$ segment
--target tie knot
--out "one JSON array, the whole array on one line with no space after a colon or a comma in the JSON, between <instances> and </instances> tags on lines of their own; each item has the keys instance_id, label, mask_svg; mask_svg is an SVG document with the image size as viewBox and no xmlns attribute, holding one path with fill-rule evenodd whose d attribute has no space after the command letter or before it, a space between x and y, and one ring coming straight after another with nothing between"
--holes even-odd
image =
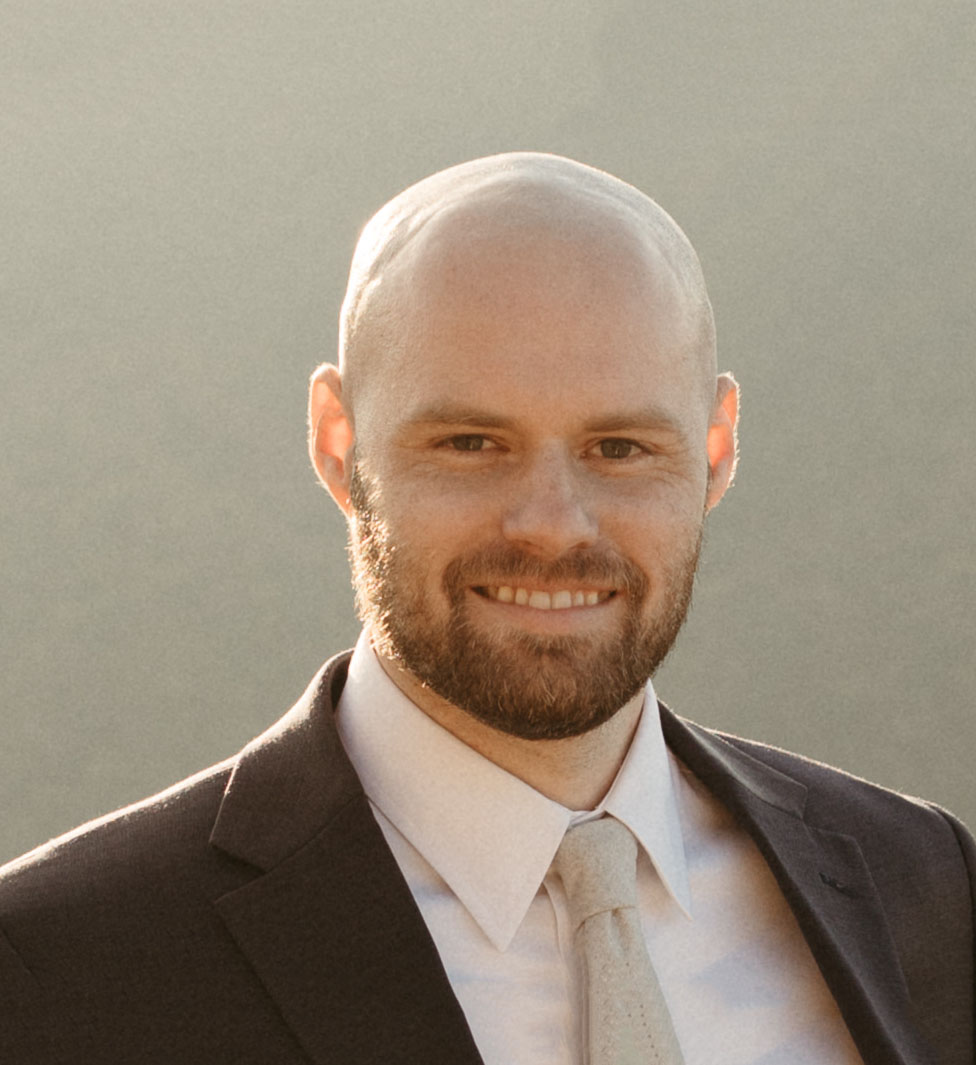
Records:
<instances>
[{"instance_id":1,"label":"tie knot","mask_svg":"<svg viewBox=\"0 0 976 1065\"><path fill-rule=\"evenodd\" d=\"M561 877L567 897L574 930L596 913L636 906L636 874L637 844L631 832L620 821L608 816L574 826L567 831L551 866Z\"/></svg>"}]
</instances>

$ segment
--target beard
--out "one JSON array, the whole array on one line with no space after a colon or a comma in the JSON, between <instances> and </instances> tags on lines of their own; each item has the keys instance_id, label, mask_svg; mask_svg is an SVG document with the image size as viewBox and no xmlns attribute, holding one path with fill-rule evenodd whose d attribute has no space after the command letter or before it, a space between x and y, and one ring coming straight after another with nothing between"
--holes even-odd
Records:
<instances>
[{"instance_id":1,"label":"beard","mask_svg":"<svg viewBox=\"0 0 976 1065\"><path fill-rule=\"evenodd\" d=\"M639 692L670 651L685 620L690 605L702 538L703 521L683 552L655 576L661 608L654 616L644 616L651 581L635 563L605 549L584 549L547 563L505 544L492 545L455 558L446 568L441 583L449 611L440 622L424 588L424 550L395 540L357 466L353 474L350 495L354 511L349 546L358 613L378 653L394 661L439 696L496 730L525 739L563 739L583 734L603 724ZM624 615L615 631L600 635L540 635L526 632L490 631L472 620L468 599L470 589L543 583L550 587L571 582L577 586L612 587L625 601Z\"/></svg>"}]
</instances>

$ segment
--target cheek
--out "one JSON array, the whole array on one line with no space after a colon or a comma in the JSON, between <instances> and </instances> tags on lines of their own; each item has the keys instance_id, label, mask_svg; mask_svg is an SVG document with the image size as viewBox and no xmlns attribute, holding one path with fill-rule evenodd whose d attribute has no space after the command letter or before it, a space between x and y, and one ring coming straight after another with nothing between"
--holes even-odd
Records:
<instances>
[{"instance_id":1,"label":"cheek","mask_svg":"<svg viewBox=\"0 0 976 1065\"><path fill-rule=\"evenodd\" d=\"M699 483L690 483L687 479L675 480L661 479L634 489L625 489L614 492L612 485L602 501L603 529L611 538L641 539L650 542L667 542L694 534L700 525L705 514L706 482L703 475Z\"/></svg>"},{"instance_id":2,"label":"cheek","mask_svg":"<svg viewBox=\"0 0 976 1065\"><path fill-rule=\"evenodd\" d=\"M418 506L399 512L389 511L389 530L393 556L400 578L429 589L440 589L445 568L457 557L466 553L480 542L477 531L470 524L459 522L457 513L450 508L424 507Z\"/></svg>"},{"instance_id":3,"label":"cheek","mask_svg":"<svg viewBox=\"0 0 976 1065\"><path fill-rule=\"evenodd\" d=\"M501 490L494 490L489 478L471 478L455 477L446 485L443 476L414 476L397 478L397 489L385 510L402 539L417 547L425 547L432 557L462 553L492 538L499 528L505 493Z\"/></svg>"},{"instance_id":4,"label":"cheek","mask_svg":"<svg viewBox=\"0 0 976 1065\"><path fill-rule=\"evenodd\" d=\"M704 497L699 507L697 499L679 500L658 497L654 501L629 511L626 520L617 520L607 523L603 530L605 540L611 548L633 563L650 579L652 598L656 589L663 591L669 587L673 573L685 571L689 565L693 565L700 549L704 517Z\"/></svg>"}]
</instances>

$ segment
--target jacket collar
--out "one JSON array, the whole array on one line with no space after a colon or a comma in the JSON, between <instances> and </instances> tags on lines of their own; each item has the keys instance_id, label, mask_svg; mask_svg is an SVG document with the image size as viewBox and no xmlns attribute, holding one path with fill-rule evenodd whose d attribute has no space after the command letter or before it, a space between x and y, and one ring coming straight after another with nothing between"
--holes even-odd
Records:
<instances>
[{"instance_id":1,"label":"jacket collar","mask_svg":"<svg viewBox=\"0 0 976 1065\"><path fill-rule=\"evenodd\" d=\"M212 844L230 855L268 872L313 839L343 807L363 794L360 783L343 750L333 723L332 711L345 682L350 653L346 652L327 661L292 709L242 750L231 773L210 839Z\"/></svg>"},{"instance_id":2,"label":"jacket collar","mask_svg":"<svg viewBox=\"0 0 976 1065\"><path fill-rule=\"evenodd\" d=\"M214 846L263 873L216 902L219 913L313 1061L408 1063L422 1060L433 1065L477 1065L481 1061L434 946L338 738L332 717L348 668L349 652L329 660L291 711L243 750L230 777L211 837ZM669 747L730 811L757 843L792 910L867 1065L912 1065L929 1060L909 1022L910 1004L880 900L856 839L828 827L806 823L807 786L757 759L721 736L680 719L662 704L662 724Z\"/></svg>"},{"instance_id":3,"label":"jacket collar","mask_svg":"<svg viewBox=\"0 0 976 1065\"><path fill-rule=\"evenodd\" d=\"M263 871L253 880L216 901L217 911L312 1061L319 1063L414 1065L418 1060L435 1065L480 1065L481 1060L427 929L339 742L331 717L348 665L348 653L328 662L293 709L278 723L243 750L230 778L211 838L214 847Z\"/></svg>"},{"instance_id":4,"label":"jacket collar","mask_svg":"<svg viewBox=\"0 0 976 1065\"><path fill-rule=\"evenodd\" d=\"M932 1060L910 1020L911 1004L881 900L856 839L825 825L814 825L805 817L808 787L768 765L720 735L679 718L661 704L662 724L669 747L730 811L756 843L774 875L835 998L866 1065L914 1065Z\"/></svg>"}]
</instances>

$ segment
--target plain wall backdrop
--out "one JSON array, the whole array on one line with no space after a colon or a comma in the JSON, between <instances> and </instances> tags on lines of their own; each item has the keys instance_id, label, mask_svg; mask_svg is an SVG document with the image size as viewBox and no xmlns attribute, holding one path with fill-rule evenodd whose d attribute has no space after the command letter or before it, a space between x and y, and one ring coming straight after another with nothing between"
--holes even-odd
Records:
<instances>
[{"instance_id":1,"label":"plain wall backdrop","mask_svg":"<svg viewBox=\"0 0 976 1065\"><path fill-rule=\"evenodd\" d=\"M0 612L0 860L235 752L293 702L324 657L355 639L341 520L314 480L304 446L305 386L312 367L335 354L337 314L352 246L368 215L406 184L462 159L516 148L554 151L609 170L653 195L679 220L699 250L717 314L721 368L734 370L744 390L739 482L711 518L693 615L656 686L683 715L829 761L889 786L935 799L973 823L975 484L969 448L974 405L976 8L969 0L682 0L391 1L28 0L0 5L0 215Z\"/></svg>"}]
</instances>

